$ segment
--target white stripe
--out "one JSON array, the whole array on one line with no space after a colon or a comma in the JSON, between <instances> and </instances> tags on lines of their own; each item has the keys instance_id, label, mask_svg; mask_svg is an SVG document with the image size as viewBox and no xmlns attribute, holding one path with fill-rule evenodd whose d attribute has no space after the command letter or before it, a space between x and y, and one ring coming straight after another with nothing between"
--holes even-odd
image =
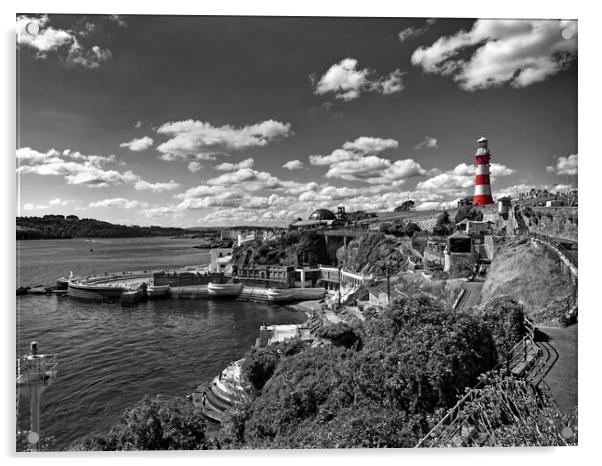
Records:
<instances>
[{"instance_id":1,"label":"white stripe","mask_svg":"<svg viewBox=\"0 0 602 466\"><path fill-rule=\"evenodd\" d=\"M490 185L486 184L484 185L475 185L475 188L474 195L491 195L491 190Z\"/></svg>"},{"instance_id":2,"label":"white stripe","mask_svg":"<svg viewBox=\"0 0 602 466\"><path fill-rule=\"evenodd\" d=\"M477 167L476 174L479 175L489 174L490 173L488 165L477 165Z\"/></svg>"}]
</instances>

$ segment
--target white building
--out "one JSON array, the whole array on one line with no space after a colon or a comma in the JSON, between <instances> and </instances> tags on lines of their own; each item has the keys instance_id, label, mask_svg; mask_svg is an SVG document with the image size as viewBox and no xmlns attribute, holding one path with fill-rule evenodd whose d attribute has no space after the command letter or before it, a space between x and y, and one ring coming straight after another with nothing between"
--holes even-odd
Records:
<instances>
[{"instance_id":1,"label":"white building","mask_svg":"<svg viewBox=\"0 0 602 466\"><path fill-rule=\"evenodd\" d=\"M232 248L217 248L210 250L210 260L209 271L212 273L217 273L232 274L232 266L230 262L232 255Z\"/></svg>"}]
</instances>

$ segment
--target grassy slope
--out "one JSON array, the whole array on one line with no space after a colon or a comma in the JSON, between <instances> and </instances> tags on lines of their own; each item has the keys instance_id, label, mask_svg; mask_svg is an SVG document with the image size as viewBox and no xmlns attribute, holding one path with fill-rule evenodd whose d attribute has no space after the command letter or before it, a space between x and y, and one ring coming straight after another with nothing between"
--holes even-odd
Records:
<instances>
[{"instance_id":1,"label":"grassy slope","mask_svg":"<svg viewBox=\"0 0 602 466\"><path fill-rule=\"evenodd\" d=\"M495 258L482 291L482 300L486 301L497 296L506 295L512 296L524 305L526 314L537 321L542 322L554 318L550 304L557 300L564 298L572 292L572 284L570 278L562 273L557 263L546 255L543 251L532 246L529 240L519 239L505 245Z\"/></svg>"}]
</instances>

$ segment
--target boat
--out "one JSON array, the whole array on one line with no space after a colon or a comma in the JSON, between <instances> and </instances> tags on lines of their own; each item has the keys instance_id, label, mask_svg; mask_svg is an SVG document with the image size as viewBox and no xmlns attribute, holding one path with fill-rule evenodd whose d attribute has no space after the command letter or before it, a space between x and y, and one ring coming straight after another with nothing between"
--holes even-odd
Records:
<instances>
[{"instance_id":1,"label":"boat","mask_svg":"<svg viewBox=\"0 0 602 466\"><path fill-rule=\"evenodd\" d=\"M243 287L243 283L230 283L220 284L209 282L208 285L208 293L210 297L237 297L241 292Z\"/></svg>"},{"instance_id":2,"label":"boat","mask_svg":"<svg viewBox=\"0 0 602 466\"><path fill-rule=\"evenodd\" d=\"M278 289L270 288L267 292L267 298L269 302L283 302L290 301L313 300L318 300L324 297L326 292L325 288L300 288Z\"/></svg>"},{"instance_id":3,"label":"boat","mask_svg":"<svg viewBox=\"0 0 602 466\"><path fill-rule=\"evenodd\" d=\"M267 297L268 301L273 302L280 302L291 301L295 300L295 289L274 289L270 288L267 292Z\"/></svg>"},{"instance_id":4,"label":"boat","mask_svg":"<svg viewBox=\"0 0 602 466\"><path fill-rule=\"evenodd\" d=\"M57 279L56 284L56 289L61 290L66 290L68 289L68 285L69 279L64 277L60 277L62 278Z\"/></svg>"},{"instance_id":5,"label":"boat","mask_svg":"<svg viewBox=\"0 0 602 466\"><path fill-rule=\"evenodd\" d=\"M112 285L99 283L89 284L85 281L71 280L68 283L68 291L67 295L72 298L93 301L97 301L101 302L106 301L111 301L116 302L120 300L121 294L125 291L130 289L124 285Z\"/></svg>"},{"instance_id":6,"label":"boat","mask_svg":"<svg viewBox=\"0 0 602 466\"><path fill-rule=\"evenodd\" d=\"M136 304L146 299L147 297L146 290L141 287L134 290L127 290L123 291L120 297L120 303L125 305L130 304Z\"/></svg>"},{"instance_id":7,"label":"boat","mask_svg":"<svg viewBox=\"0 0 602 466\"><path fill-rule=\"evenodd\" d=\"M30 289L28 291L29 294L44 295L48 294L49 292L47 288L42 286L35 286L37 287L33 287Z\"/></svg>"},{"instance_id":8,"label":"boat","mask_svg":"<svg viewBox=\"0 0 602 466\"><path fill-rule=\"evenodd\" d=\"M170 285L151 285L147 287L147 292L149 299L156 299L168 297L170 296Z\"/></svg>"}]
</instances>

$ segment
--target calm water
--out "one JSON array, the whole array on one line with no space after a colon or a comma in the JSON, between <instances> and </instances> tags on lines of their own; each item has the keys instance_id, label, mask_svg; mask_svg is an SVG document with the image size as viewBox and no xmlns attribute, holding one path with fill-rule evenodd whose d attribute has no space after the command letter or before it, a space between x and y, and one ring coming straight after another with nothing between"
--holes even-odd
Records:
<instances>
[{"instance_id":1,"label":"calm water","mask_svg":"<svg viewBox=\"0 0 602 466\"><path fill-rule=\"evenodd\" d=\"M57 379L42 396L41 411L42 435L55 435L57 449L61 449L80 436L105 429L118 420L120 414L147 394L186 395L198 384L210 379L230 362L239 359L254 343L261 322L280 323L299 323L306 319L304 314L283 306L227 301L179 300L150 301L133 307L124 308L117 304L86 303L63 297L30 295L17 298L17 354L27 353L29 341L37 340L43 353L58 353L59 373ZM196 240L174 240L163 238L137 239L30 241L18 242L17 285L53 284L57 277L68 275L69 271L80 274L176 267L207 263L207 253L191 248ZM22 399L20 421L28 426L28 399Z\"/></svg>"}]
</instances>

